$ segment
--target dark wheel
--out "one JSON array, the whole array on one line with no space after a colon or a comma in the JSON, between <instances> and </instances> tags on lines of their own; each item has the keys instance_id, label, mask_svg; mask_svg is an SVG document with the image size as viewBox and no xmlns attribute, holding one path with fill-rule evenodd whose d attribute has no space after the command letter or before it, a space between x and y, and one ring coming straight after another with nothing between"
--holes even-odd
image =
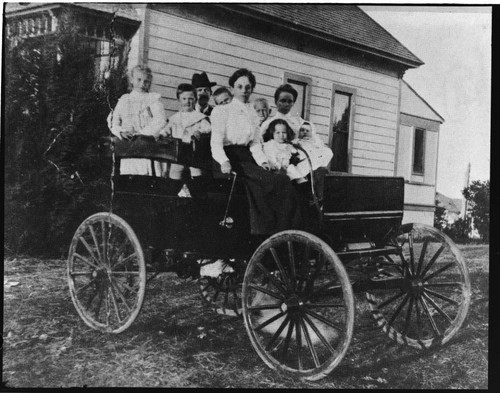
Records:
<instances>
[{"instance_id":1,"label":"dark wheel","mask_svg":"<svg viewBox=\"0 0 500 393\"><path fill-rule=\"evenodd\" d=\"M114 214L103 212L91 216L84 220L75 233L69 250L67 274L71 297L77 311L86 324L92 328L103 332L120 333L129 327L140 312L144 298L146 282L146 271L144 254L140 243L131 227L122 219Z\"/></svg>"},{"instance_id":2,"label":"dark wheel","mask_svg":"<svg viewBox=\"0 0 500 393\"><path fill-rule=\"evenodd\" d=\"M223 272L217 277L213 277L201 276L198 281L202 298L206 304L219 314L233 316L241 316L242 312L242 304L241 299L242 283L246 265L243 261L236 261L228 261L228 266L230 266L232 271L228 272Z\"/></svg>"},{"instance_id":3,"label":"dark wheel","mask_svg":"<svg viewBox=\"0 0 500 393\"><path fill-rule=\"evenodd\" d=\"M243 284L243 313L246 329L254 348L265 363L270 367L310 380L317 380L329 374L340 362L346 353L352 337L354 320L354 300L351 286L347 274L335 252L323 241L317 237L308 233L299 231L285 231L272 236L259 246L248 264Z\"/></svg>"},{"instance_id":4,"label":"dark wheel","mask_svg":"<svg viewBox=\"0 0 500 393\"><path fill-rule=\"evenodd\" d=\"M451 239L433 227L419 224L407 224L402 226L400 233L394 240L401 248L400 254L393 257L386 257L385 261L380 263L380 274L371 281L376 288L367 292L367 297L372 313L378 324L389 337L396 342L418 348L424 348L447 343L459 329L467 316L471 298L471 286L467 268L461 253Z\"/></svg>"}]
</instances>

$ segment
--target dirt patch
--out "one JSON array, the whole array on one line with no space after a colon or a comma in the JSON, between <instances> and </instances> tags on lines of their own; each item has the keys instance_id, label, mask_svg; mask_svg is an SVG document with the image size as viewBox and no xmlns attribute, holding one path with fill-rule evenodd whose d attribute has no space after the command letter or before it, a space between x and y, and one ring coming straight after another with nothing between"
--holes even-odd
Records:
<instances>
[{"instance_id":1,"label":"dirt patch","mask_svg":"<svg viewBox=\"0 0 500 393\"><path fill-rule=\"evenodd\" d=\"M130 328L118 335L103 334L87 327L80 319L71 301L66 281L66 261L17 258L4 260L3 388L54 387L154 387L311 388L462 389L485 389L488 385L489 246L461 246L470 270L473 292L472 302L466 323L449 343L440 348L424 351L396 345L377 328L365 306L364 295L356 295L357 311L354 337L346 357L328 377L315 383L300 381L270 370L253 350L241 319L218 315L204 306L195 282L178 278L172 274L161 275L148 285L145 303L140 315Z\"/></svg>"}]
</instances>

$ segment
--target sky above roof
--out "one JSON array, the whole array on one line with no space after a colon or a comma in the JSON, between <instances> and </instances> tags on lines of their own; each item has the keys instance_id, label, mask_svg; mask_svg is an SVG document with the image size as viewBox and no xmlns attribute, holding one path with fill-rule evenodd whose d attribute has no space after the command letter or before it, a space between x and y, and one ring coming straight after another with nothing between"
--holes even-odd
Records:
<instances>
[{"instance_id":1,"label":"sky above roof","mask_svg":"<svg viewBox=\"0 0 500 393\"><path fill-rule=\"evenodd\" d=\"M456 6L440 7L418 6L361 6L361 8L392 34L404 45L425 63L423 66L407 71L403 78L446 120L440 127L437 185L437 191L453 198L460 198L468 163L471 162L470 180L486 180L490 178L491 110L491 39L492 20L491 7L466 7Z\"/></svg>"}]
</instances>

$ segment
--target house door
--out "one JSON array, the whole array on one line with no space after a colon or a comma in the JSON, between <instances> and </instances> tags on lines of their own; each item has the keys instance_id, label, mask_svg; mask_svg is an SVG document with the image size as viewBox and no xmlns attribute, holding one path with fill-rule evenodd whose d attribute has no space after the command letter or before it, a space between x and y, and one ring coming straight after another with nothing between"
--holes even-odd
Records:
<instances>
[{"instance_id":1,"label":"house door","mask_svg":"<svg viewBox=\"0 0 500 393\"><path fill-rule=\"evenodd\" d=\"M351 112L351 108L352 94L339 91L335 91L333 100L332 125L330 140L330 146L333 152L333 158L330 165L330 171L348 172L349 168L349 139Z\"/></svg>"}]
</instances>

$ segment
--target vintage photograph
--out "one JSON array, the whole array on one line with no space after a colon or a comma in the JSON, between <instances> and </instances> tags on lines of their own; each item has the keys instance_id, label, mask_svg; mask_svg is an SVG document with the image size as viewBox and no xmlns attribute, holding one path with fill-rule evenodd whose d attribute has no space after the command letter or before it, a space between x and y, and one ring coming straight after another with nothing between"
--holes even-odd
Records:
<instances>
[{"instance_id":1,"label":"vintage photograph","mask_svg":"<svg viewBox=\"0 0 500 393\"><path fill-rule=\"evenodd\" d=\"M4 156L4 259L2 391L30 388L93 387L368 389L488 389L488 365L492 6L463 4L415 5L306 2L162 2L155 3L57 2L25 3L3 2L2 77L2 140Z\"/></svg>"}]
</instances>

